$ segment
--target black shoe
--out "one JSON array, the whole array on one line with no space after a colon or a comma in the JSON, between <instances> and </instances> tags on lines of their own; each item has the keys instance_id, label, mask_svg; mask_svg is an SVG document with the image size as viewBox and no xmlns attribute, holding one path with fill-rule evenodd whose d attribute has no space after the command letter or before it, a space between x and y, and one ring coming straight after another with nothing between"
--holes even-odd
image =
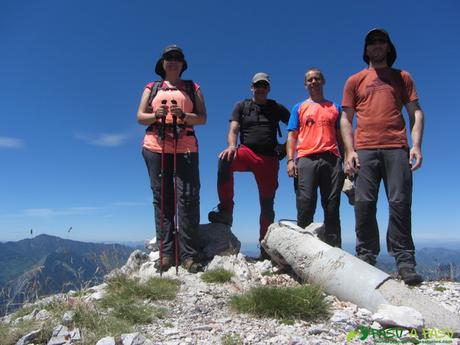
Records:
<instances>
[{"instance_id":1,"label":"black shoe","mask_svg":"<svg viewBox=\"0 0 460 345\"><path fill-rule=\"evenodd\" d=\"M208 213L208 220L212 223L222 223L227 225L232 226L233 219L232 212L224 210L219 210L217 211L212 211Z\"/></svg>"},{"instance_id":2,"label":"black shoe","mask_svg":"<svg viewBox=\"0 0 460 345\"><path fill-rule=\"evenodd\" d=\"M417 273L416 272L414 268L410 267L404 267L399 269L399 275L400 277L407 285L412 286L417 285L423 282L423 280L422 276Z\"/></svg>"}]
</instances>

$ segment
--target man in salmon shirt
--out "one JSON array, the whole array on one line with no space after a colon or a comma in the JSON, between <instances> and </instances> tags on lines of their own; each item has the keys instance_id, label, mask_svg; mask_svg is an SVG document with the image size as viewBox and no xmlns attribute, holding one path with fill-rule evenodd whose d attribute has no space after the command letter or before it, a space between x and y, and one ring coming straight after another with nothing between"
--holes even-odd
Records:
<instances>
[{"instance_id":1,"label":"man in salmon shirt","mask_svg":"<svg viewBox=\"0 0 460 345\"><path fill-rule=\"evenodd\" d=\"M341 131L345 148L345 171L349 174L356 174L355 210L357 243L356 244L356 256L374 266L380 250L379 241L379 232L376 216L376 205L380 183L383 178L389 205L389 221L387 235L387 252L395 258L400 277L408 285L418 285L423 279L415 270L415 249L411 233L412 172L421 167L422 161L423 112L419 104L414 82L409 73L391 67L396 59L396 50L387 32L382 29L374 29L366 33L363 58L368 65L367 68L353 75L347 80L344 88L342 104ZM403 105L406 109L409 116L412 146L409 150L405 124L402 113ZM357 115L357 127L353 137L352 123L355 111Z\"/></svg>"},{"instance_id":2,"label":"man in salmon shirt","mask_svg":"<svg viewBox=\"0 0 460 345\"><path fill-rule=\"evenodd\" d=\"M317 68L310 68L305 75L304 84L310 95L308 99L297 104L292 109L288 125L287 158L287 171L289 176L294 178L296 194L297 218L298 225L303 228L312 223L317 201L317 189L320 188L322 206L324 211L325 241L332 246L341 247L341 230L339 213L340 201L340 194L344 181L344 177L338 143L339 139L338 123L341 111L339 106L324 98L323 89L325 79L321 71ZM294 151L297 151L297 160L294 159Z\"/></svg>"}]
</instances>

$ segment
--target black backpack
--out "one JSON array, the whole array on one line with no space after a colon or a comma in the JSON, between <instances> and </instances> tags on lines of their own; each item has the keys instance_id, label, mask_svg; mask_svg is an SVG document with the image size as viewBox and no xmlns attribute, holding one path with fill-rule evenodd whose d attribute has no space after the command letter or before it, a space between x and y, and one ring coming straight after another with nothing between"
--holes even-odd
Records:
<instances>
[{"instance_id":1,"label":"black backpack","mask_svg":"<svg viewBox=\"0 0 460 345\"><path fill-rule=\"evenodd\" d=\"M253 108L253 101L250 99L245 99L243 103L243 107L242 111L240 115L240 127L242 131L244 117L245 117L249 116ZM271 124L273 128L277 130L279 137L282 137L282 133L279 124L280 118L276 119L270 119ZM267 102L271 102L276 103L275 101L271 100L267 100Z\"/></svg>"}]
</instances>

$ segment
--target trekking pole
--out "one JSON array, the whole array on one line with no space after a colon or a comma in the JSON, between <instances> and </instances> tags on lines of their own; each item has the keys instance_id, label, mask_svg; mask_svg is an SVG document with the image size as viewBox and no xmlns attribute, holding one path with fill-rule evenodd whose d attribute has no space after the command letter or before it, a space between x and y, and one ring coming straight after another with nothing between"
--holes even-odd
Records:
<instances>
[{"instance_id":1,"label":"trekking pole","mask_svg":"<svg viewBox=\"0 0 460 345\"><path fill-rule=\"evenodd\" d=\"M175 251L175 255L176 275L178 275L179 255L179 247L178 218L177 195L177 146L178 142L177 121L177 116L173 115L173 133L174 137L173 152L173 166L174 200L174 231ZM173 99L171 102L173 105L177 105L177 101Z\"/></svg>"},{"instance_id":2,"label":"trekking pole","mask_svg":"<svg viewBox=\"0 0 460 345\"><path fill-rule=\"evenodd\" d=\"M162 276L163 266L162 267L163 259L163 248L164 226L164 187L165 179L164 175L165 161L165 117L162 117L161 122L160 132L161 148L161 163L160 178L161 182L160 197L160 210L161 214L160 219L160 247L159 254L160 266L159 264L160 270L160 277ZM161 103L163 106L167 104L167 100L162 100Z\"/></svg>"}]
</instances>

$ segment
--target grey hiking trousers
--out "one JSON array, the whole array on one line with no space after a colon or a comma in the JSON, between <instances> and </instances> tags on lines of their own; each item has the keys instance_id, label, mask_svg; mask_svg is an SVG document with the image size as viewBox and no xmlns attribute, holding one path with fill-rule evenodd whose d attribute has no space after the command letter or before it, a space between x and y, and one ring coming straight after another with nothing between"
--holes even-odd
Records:
<instances>
[{"instance_id":1,"label":"grey hiking trousers","mask_svg":"<svg viewBox=\"0 0 460 345\"><path fill-rule=\"evenodd\" d=\"M198 153L177 153L176 157L177 167L176 171L177 181L177 203L178 207L179 251L180 257L182 261L190 257L195 258L198 253L198 230L200 217L199 210L199 193L200 187L198 157ZM165 154L164 183L164 213L163 232L161 225L161 153L154 153L144 148L142 154L146 163L148 172L150 179L150 183L153 194L157 242L163 241L163 254L174 257L175 256L174 233L174 190L173 167L173 154Z\"/></svg>"},{"instance_id":2,"label":"grey hiking trousers","mask_svg":"<svg viewBox=\"0 0 460 345\"><path fill-rule=\"evenodd\" d=\"M342 168L342 162L341 158L329 152L325 152L299 158L297 162L298 176L294 181L294 185L296 193L297 219L298 225L303 228L309 225L313 222L317 201L317 191L319 186L321 197L321 204L324 212L325 240L330 246L341 247L341 228L339 211L341 191L344 181L344 174Z\"/></svg>"},{"instance_id":3,"label":"grey hiking trousers","mask_svg":"<svg viewBox=\"0 0 460 345\"><path fill-rule=\"evenodd\" d=\"M415 251L411 231L412 176L410 168L408 150L403 148L381 149L357 150L360 166L356 179L355 203L356 233L357 238L356 249L357 256L367 262L374 265L380 250L379 239L379 231L376 216L376 206L381 179L383 181L389 205L389 218L387 234L386 238L388 253L395 258L398 267L414 267L416 263L414 255Z\"/></svg>"}]
</instances>

